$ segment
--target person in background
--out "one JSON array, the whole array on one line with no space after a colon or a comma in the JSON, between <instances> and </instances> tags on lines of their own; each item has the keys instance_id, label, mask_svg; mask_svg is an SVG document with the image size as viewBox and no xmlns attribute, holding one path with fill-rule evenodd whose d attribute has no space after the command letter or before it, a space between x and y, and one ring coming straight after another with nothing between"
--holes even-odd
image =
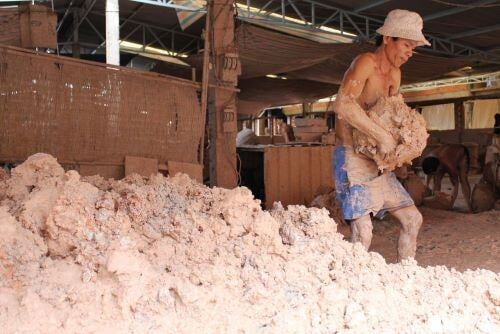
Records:
<instances>
[{"instance_id":1,"label":"person in background","mask_svg":"<svg viewBox=\"0 0 500 334\"><path fill-rule=\"evenodd\" d=\"M490 163L492 163L496 161L496 155L500 153L500 113L496 113L495 116L494 127L494 131L492 139L492 143L486 148L485 165L486 166Z\"/></svg>"},{"instance_id":2,"label":"person in background","mask_svg":"<svg viewBox=\"0 0 500 334\"><path fill-rule=\"evenodd\" d=\"M462 192L468 209L471 213L471 189L468 179L468 175L470 167L470 157L468 149L464 145L458 144L446 144L436 148L426 155L422 161L422 167L423 171L427 176L427 185L429 185L431 179L433 179L433 192L441 192L441 185L443 177L448 174L453 186L453 190L451 198L450 209L452 208L457 198L460 183L462 187Z\"/></svg>"}]
</instances>

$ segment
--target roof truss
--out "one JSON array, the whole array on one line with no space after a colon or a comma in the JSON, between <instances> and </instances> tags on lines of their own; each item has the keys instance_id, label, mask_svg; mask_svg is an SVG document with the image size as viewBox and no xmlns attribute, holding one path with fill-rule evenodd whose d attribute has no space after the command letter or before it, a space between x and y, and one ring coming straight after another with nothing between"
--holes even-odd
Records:
<instances>
[{"instance_id":1,"label":"roof truss","mask_svg":"<svg viewBox=\"0 0 500 334\"><path fill-rule=\"evenodd\" d=\"M425 22L439 18L440 18L460 13L483 6L494 3L498 2L498 0L482 0L463 5L457 5L457 7L446 10L428 15L423 17L423 19Z\"/></svg>"},{"instance_id":2,"label":"roof truss","mask_svg":"<svg viewBox=\"0 0 500 334\"><path fill-rule=\"evenodd\" d=\"M366 6L349 11L338 7L313 0L270 0L256 12L254 8L259 7L255 0L242 0L238 5L238 14L245 18L256 17L267 21L271 24L325 32L321 27L327 27L338 29L338 34L360 41L371 40L376 34L376 28L383 24L382 20L358 13L364 10L378 6L391 0L382 0L376 1ZM431 43L431 47L423 50L442 56L462 57L466 56L473 57L486 62L500 64L500 55L481 50L452 40L460 37L446 38L439 37L432 35L425 35ZM480 0L467 5L458 7L426 16L423 20L430 20L466 11L480 6L495 3L499 0ZM140 2L178 9L172 0L133 0ZM327 17L317 17L317 9L332 13ZM299 21L286 20L290 16L297 17ZM201 10L198 8L190 7L185 10Z\"/></svg>"}]
</instances>

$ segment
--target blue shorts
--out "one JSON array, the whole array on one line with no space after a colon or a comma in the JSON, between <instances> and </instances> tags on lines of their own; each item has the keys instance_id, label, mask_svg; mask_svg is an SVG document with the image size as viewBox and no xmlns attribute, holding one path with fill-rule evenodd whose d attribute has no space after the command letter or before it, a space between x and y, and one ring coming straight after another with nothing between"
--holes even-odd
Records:
<instances>
[{"instance_id":1,"label":"blue shorts","mask_svg":"<svg viewBox=\"0 0 500 334\"><path fill-rule=\"evenodd\" d=\"M344 219L351 220L370 214L380 218L384 216L386 212L413 205L415 204L408 193L397 179L393 172L386 172L380 175L377 166L374 161L363 155L356 154L351 147L345 146L336 146L333 158L333 163L336 197L341 209Z\"/></svg>"}]
</instances>

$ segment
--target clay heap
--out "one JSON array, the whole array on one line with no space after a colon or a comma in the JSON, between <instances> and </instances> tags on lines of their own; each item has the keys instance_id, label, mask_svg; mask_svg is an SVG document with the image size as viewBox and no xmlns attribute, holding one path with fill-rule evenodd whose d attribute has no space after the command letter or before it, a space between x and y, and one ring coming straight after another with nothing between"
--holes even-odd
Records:
<instances>
[{"instance_id":1,"label":"clay heap","mask_svg":"<svg viewBox=\"0 0 500 334\"><path fill-rule=\"evenodd\" d=\"M405 164L411 164L412 160L420 156L426 145L428 135L424 118L416 111L406 105L401 94L385 98L380 98L374 106L367 111L368 117L378 125L390 132L398 144L394 152L386 155L380 154L377 150L377 144L375 140L354 129L353 133L354 137L354 147L356 152L364 154L370 157L377 163L379 170L384 171L391 171Z\"/></svg>"},{"instance_id":2,"label":"clay heap","mask_svg":"<svg viewBox=\"0 0 500 334\"><path fill-rule=\"evenodd\" d=\"M500 276L488 270L459 272L442 267L421 268L412 260L399 264L387 264L379 254L366 252L360 245L346 242L336 231L336 224L323 209L290 206L285 210L279 203L270 211L264 211L246 187L230 190L204 187L184 175L167 178L159 175L148 178L130 176L120 181L106 180L99 177L81 178L76 171L65 172L53 157L38 153L13 170L10 176L0 182L0 326L2 333L338 333L500 333Z\"/></svg>"}]
</instances>

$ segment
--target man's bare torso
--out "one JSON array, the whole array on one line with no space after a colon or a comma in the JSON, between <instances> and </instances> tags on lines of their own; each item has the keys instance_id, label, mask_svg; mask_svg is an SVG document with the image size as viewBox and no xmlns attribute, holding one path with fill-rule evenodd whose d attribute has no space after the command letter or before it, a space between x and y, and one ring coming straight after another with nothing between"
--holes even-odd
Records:
<instances>
[{"instance_id":1,"label":"man's bare torso","mask_svg":"<svg viewBox=\"0 0 500 334\"><path fill-rule=\"evenodd\" d=\"M399 78L400 74L399 70L394 70L384 74L376 64L375 59L375 54L364 54L369 55L374 59L372 71L373 72L368 78L364 85L361 95L357 99L358 104L365 110L367 110L373 106L381 97L386 97L395 95L399 90ZM337 142L341 145L353 146L353 137L352 128L343 120L336 117L335 130L336 132ZM353 85L364 83L353 82Z\"/></svg>"}]
</instances>

